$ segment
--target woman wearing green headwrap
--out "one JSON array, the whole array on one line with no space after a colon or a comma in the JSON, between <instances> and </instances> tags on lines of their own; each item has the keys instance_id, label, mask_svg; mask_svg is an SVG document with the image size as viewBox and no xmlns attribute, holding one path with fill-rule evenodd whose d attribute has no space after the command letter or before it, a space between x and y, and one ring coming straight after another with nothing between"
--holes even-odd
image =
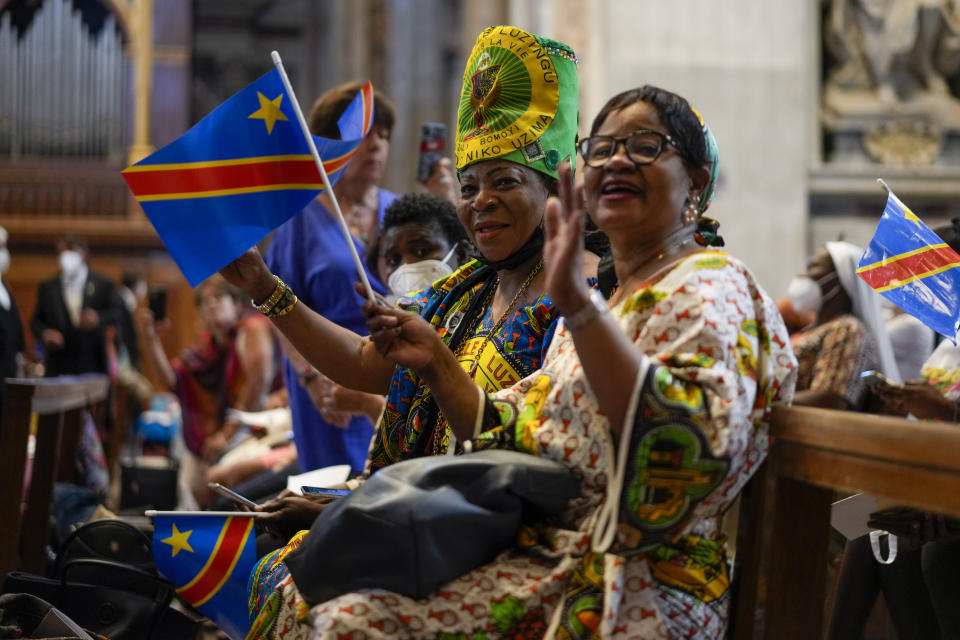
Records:
<instances>
[{"instance_id":1,"label":"woman wearing green headwrap","mask_svg":"<svg viewBox=\"0 0 960 640\"><path fill-rule=\"evenodd\" d=\"M797 370L785 327L775 305L742 261L705 245L719 245L715 223L702 216L712 195L718 160L714 139L686 99L649 85L615 96L604 106L579 148L584 161L584 191L588 214L609 239L620 286L608 302L594 298L581 279L582 217L567 186L547 205L544 254L547 290L564 316L540 370L507 389L479 398L432 330L415 315L365 302L364 310L374 343L401 366L413 367L429 383L456 436L472 449L509 448L564 464L581 482L582 497L571 501L557 524L521 530L517 547L440 588L419 601L372 588L316 604L311 611L315 638L337 638L359 629L368 637L467 638L572 638L717 639L725 636L730 598L729 571L721 517L767 453L770 409L791 399Z\"/></svg>"},{"instance_id":2,"label":"woman wearing green headwrap","mask_svg":"<svg viewBox=\"0 0 960 640\"><path fill-rule=\"evenodd\" d=\"M456 163L461 182L458 216L481 256L427 288L400 299L396 305L425 319L474 384L489 393L512 385L538 369L560 318L546 290L542 258L543 237L542 224L547 198L557 193L560 165L574 162L578 104L577 59L571 48L561 43L506 26L488 28L479 35L466 67L458 117ZM386 408L375 435L370 457L371 471L406 458L444 453L459 448L426 383L415 372L381 356L371 341L337 326L305 307L268 271L256 251L250 251L221 272L259 303L272 298L282 313L268 313L275 324L311 364L334 381L348 388L388 395ZM309 524L323 506L301 498L284 498L262 507L274 513L260 520L287 535ZM250 609L255 613L271 597L276 601L293 588L277 556L257 569ZM596 272L597 257L584 253L581 277L585 287ZM272 628L271 607L266 607L256 626L261 634ZM277 569L259 572L267 564ZM291 550L303 536L290 543Z\"/></svg>"},{"instance_id":3,"label":"woman wearing green headwrap","mask_svg":"<svg viewBox=\"0 0 960 640\"><path fill-rule=\"evenodd\" d=\"M556 194L559 165L574 160L578 103L576 57L566 45L510 27L491 27L480 34L465 71L456 142L456 161L462 184L457 214L481 256L430 287L400 299L397 306L416 312L432 325L476 384L488 392L507 387L539 368L559 317L546 291L542 265L542 221L547 197ZM370 461L372 471L405 458L442 453L455 446L444 418L433 401L429 389L414 373L382 358L369 341L330 322L297 303L283 314L272 317L275 324L316 369L344 387L388 395L386 410L375 435ZM227 267L222 273L259 303L268 299L282 287L253 250ZM596 275L597 261L593 254L586 254L584 274Z\"/></svg>"}]
</instances>

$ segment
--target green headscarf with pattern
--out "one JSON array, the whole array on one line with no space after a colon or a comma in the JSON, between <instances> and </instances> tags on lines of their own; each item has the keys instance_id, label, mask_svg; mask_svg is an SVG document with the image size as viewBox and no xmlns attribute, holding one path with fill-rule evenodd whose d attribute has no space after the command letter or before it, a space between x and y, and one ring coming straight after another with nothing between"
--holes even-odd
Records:
<instances>
[{"instance_id":1,"label":"green headscarf with pattern","mask_svg":"<svg viewBox=\"0 0 960 640\"><path fill-rule=\"evenodd\" d=\"M509 26L494 26L480 33L465 68L458 115L455 155L458 172L475 162L497 158L519 163L557 179L560 163L574 155L578 122L578 60L572 49L565 44Z\"/></svg>"}]
</instances>

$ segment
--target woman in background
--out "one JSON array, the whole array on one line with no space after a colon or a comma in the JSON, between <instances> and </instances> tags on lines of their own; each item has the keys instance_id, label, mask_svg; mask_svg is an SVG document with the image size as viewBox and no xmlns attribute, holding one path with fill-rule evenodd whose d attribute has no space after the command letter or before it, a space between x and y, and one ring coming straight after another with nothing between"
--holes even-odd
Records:
<instances>
[{"instance_id":1,"label":"woman in background","mask_svg":"<svg viewBox=\"0 0 960 640\"><path fill-rule=\"evenodd\" d=\"M861 376L864 371L877 370L892 380L899 381L900 377L891 342L885 327L880 305L880 296L854 273L863 250L847 242L829 242L815 253L805 275L796 277L789 285L787 293L793 312L816 318L814 327L791 337L791 342L798 361L799 369L794 404L839 409L858 409L862 405L866 388Z\"/></svg>"},{"instance_id":2,"label":"woman in background","mask_svg":"<svg viewBox=\"0 0 960 640\"><path fill-rule=\"evenodd\" d=\"M269 392L280 385L279 356L270 324L258 314L251 313L240 292L216 274L196 287L195 300L205 330L194 345L186 349L172 361L168 359L156 330L152 313L148 307L139 308L141 327L156 374L165 386L176 394L181 405L183 420L182 436L187 450L180 461L180 507L194 510L209 503L210 495L205 483L208 466L228 449L239 432L240 424L227 419L227 409L232 408L250 411L261 410Z\"/></svg>"},{"instance_id":3,"label":"woman in background","mask_svg":"<svg viewBox=\"0 0 960 640\"><path fill-rule=\"evenodd\" d=\"M358 297L351 284L357 278L355 265L334 214L329 194L322 193L299 214L277 229L265 257L270 270L290 285L305 304L339 325L361 334L365 333ZM283 338L285 380L290 402L299 469L291 468L290 472L305 471L337 464L349 464L354 471L362 471L374 425L366 416L328 410L324 401L329 389L329 381L307 362L297 349ZM373 236L386 208L397 198L396 194L378 187L384 173L395 116L393 105L380 91L374 93L374 124L333 189L362 257L367 243ZM363 84L354 82L334 87L317 100L308 118L312 134L340 140L338 120ZM373 273L368 273L371 284L379 294L386 290Z\"/></svg>"}]
</instances>

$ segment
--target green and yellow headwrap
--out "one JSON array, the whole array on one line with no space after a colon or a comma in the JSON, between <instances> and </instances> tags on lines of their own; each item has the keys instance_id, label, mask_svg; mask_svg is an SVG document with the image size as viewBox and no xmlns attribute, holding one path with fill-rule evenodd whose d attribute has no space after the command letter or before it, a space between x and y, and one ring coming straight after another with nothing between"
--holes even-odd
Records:
<instances>
[{"instance_id":1,"label":"green and yellow headwrap","mask_svg":"<svg viewBox=\"0 0 960 640\"><path fill-rule=\"evenodd\" d=\"M705 153L708 164L707 168L709 173L708 181L696 205L699 215L697 226L694 236L696 242L704 246L725 246L724 238L718 234L719 222L712 218L703 215L712 201L719 171L719 152L717 142L712 132L700 113L691 106L691 110L697 118L704 134L705 146Z\"/></svg>"},{"instance_id":2,"label":"green and yellow headwrap","mask_svg":"<svg viewBox=\"0 0 960 640\"><path fill-rule=\"evenodd\" d=\"M472 51L465 70L458 114L455 155L458 172L474 162L499 158L519 163L557 178L560 162L574 155L578 112L578 61L572 49L565 44L509 26L494 26L481 32Z\"/></svg>"}]
</instances>

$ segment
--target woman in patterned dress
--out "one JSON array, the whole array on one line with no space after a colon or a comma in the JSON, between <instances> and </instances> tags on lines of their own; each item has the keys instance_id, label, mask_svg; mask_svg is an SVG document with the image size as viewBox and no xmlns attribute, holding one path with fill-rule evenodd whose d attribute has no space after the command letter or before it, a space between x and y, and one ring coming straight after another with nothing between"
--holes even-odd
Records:
<instances>
[{"instance_id":1,"label":"woman in patterned dress","mask_svg":"<svg viewBox=\"0 0 960 640\"><path fill-rule=\"evenodd\" d=\"M548 290L564 317L540 370L508 389L480 396L419 316L372 304L365 305L372 339L386 356L418 372L430 385L457 438L474 450L500 446L551 458L569 466L582 482L582 497L571 502L560 525L524 530L516 547L419 601L372 588L319 603L303 603L292 584L284 594L292 607L310 605L313 638L497 638L546 637L723 638L729 607L729 570L719 521L767 452L770 408L791 400L797 366L778 309L740 260L700 245L717 243L716 224L701 216L711 198L717 167L716 144L696 112L679 96L648 85L613 97L601 111L579 149L586 163L584 187L588 213L610 239L620 285L608 304L593 301L581 279L579 260L583 220L573 205L572 187L561 186L561 199L548 203L544 256Z\"/></svg>"}]
</instances>

